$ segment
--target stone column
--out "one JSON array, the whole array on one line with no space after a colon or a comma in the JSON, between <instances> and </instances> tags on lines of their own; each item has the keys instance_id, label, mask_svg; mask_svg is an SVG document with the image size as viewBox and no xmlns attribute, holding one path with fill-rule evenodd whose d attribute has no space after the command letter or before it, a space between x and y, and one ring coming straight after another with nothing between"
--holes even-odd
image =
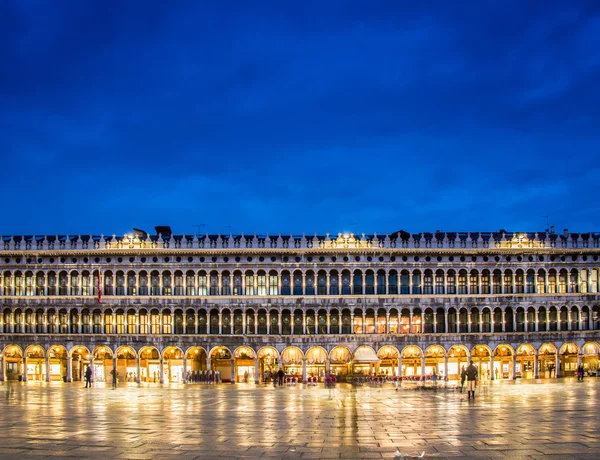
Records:
<instances>
[{"instance_id":1,"label":"stone column","mask_svg":"<svg viewBox=\"0 0 600 460\"><path fill-rule=\"evenodd\" d=\"M207 369L205 369L209 371L211 370L211 366L210 351L207 354Z\"/></svg>"},{"instance_id":2,"label":"stone column","mask_svg":"<svg viewBox=\"0 0 600 460\"><path fill-rule=\"evenodd\" d=\"M218 334L221 335L223 334L222 327L222 313L220 310L218 313Z\"/></svg>"},{"instance_id":3,"label":"stone column","mask_svg":"<svg viewBox=\"0 0 600 460\"><path fill-rule=\"evenodd\" d=\"M159 383L162 384L164 383L164 362L162 356L159 361Z\"/></svg>"},{"instance_id":4,"label":"stone column","mask_svg":"<svg viewBox=\"0 0 600 460\"><path fill-rule=\"evenodd\" d=\"M490 355L490 380L495 380L494 365L494 356L493 351Z\"/></svg>"},{"instance_id":5,"label":"stone column","mask_svg":"<svg viewBox=\"0 0 600 460\"><path fill-rule=\"evenodd\" d=\"M294 315L293 310L290 314L291 332L290 330L291 334L289 335L294 335Z\"/></svg>"},{"instance_id":6,"label":"stone column","mask_svg":"<svg viewBox=\"0 0 600 460\"><path fill-rule=\"evenodd\" d=\"M259 384L259 363L258 356L255 360L255 365L254 382L255 384Z\"/></svg>"},{"instance_id":7,"label":"stone column","mask_svg":"<svg viewBox=\"0 0 600 460\"><path fill-rule=\"evenodd\" d=\"M444 373L445 379L448 379L448 356L449 355L445 354L444 359Z\"/></svg>"},{"instance_id":8,"label":"stone column","mask_svg":"<svg viewBox=\"0 0 600 460\"><path fill-rule=\"evenodd\" d=\"M327 333L329 336L331 332L330 329L330 320L331 315L328 311L326 314L326 327Z\"/></svg>"},{"instance_id":9,"label":"stone column","mask_svg":"<svg viewBox=\"0 0 600 460\"><path fill-rule=\"evenodd\" d=\"M535 353L534 356L534 379L538 379L539 377L539 358L538 353Z\"/></svg>"},{"instance_id":10,"label":"stone column","mask_svg":"<svg viewBox=\"0 0 600 460\"><path fill-rule=\"evenodd\" d=\"M362 319L362 333L365 334L366 334L366 314L363 310Z\"/></svg>"},{"instance_id":11,"label":"stone column","mask_svg":"<svg viewBox=\"0 0 600 460\"><path fill-rule=\"evenodd\" d=\"M235 381L236 377L234 371L235 373L235 362L233 357L230 361L231 371L231 384L235 384L236 383Z\"/></svg>"},{"instance_id":12,"label":"stone column","mask_svg":"<svg viewBox=\"0 0 600 460\"><path fill-rule=\"evenodd\" d=\"M266 319L267 335L270 335L271 331L270 317L270 313L268 311L266 314Z\"/></svg>"},{"instance_id":13,"label":"stone column","mask_svg":"<svg viewBox=\"0 0 600 460\"><path fill-rule=\"evenodd\" d=\"M302 383L305 384L307 383L306 366L306 360L307 359L303 358L302 363L303 363L302 378Z\"/></svg>"},{"instance_id":14,"label":"stone column","mask_svg":"<svg viewBox=\"0 0 600 460\"><path fill-rule=\"evenodd\" d=\"M23 361L23 381L27 381L27 358L26 354L24 354Z\"/></svg>"},{"instance_id":15,"label":"stone column","mask_svg":"<svg viewBox=\"0 0 600 460\"><path fill-rule=\"evenodd\" d=\"M402 376L402 357L403 356L399 355L398 360L398 364L397 371L396 375L398 376Z\"/></svg>"},{"instance_id":16,"label":"stone column","mask_svg":"<svg viewBox=\"0 0 600 460\"><path fill-rule=\"evenodd\" d=\"M515 380L516 378L516 355L513 351L512 358L512 379Z\"/></svg>"},{"instance_id":17,"label":"stone column","mask_svg":"<svg viewBox=\"0 0 600 460\"><path fill-rule=\"evenodd\" d=\"M554 372L555 378L559 378L561 373L560 370L560 353L558 349L557 350L555 368L555 374Z\"/></svg>"},{"instance_id":18,"label":"stone column","mask_svg":"<svg viewBox=\"0 0 600 460\"><path fill-rule=\"evenodd\" d=\"M302 331L303 335L306 335L306 315L305 311L303 311L302 316Z\"/></svg>"},{"instance_id":19,"label":"stone column","mask_svg":"<svg viewBox=\"0 0 600 460\"><path fill-rule=\"evenodd\" d=\"M141 358L139 354L136 357L136 383L139 384L140 384L141 381L140 370L141 365L140 364Z\"/></svg>"},{"instance_id":20,"label":"stone column","mask_svg":"<svg viewBox=\"0 0 600 460\"><path fill-rule=\"evenodd\" d=\"M183 371L182 380L184 384L187 383L187 359L185 354L183 354L183 360L182 358L183 364Z\"/></svg>"},{"instance_id":21,"label":"stone column","mask_svg":"<svg viewBox=\"0 0 600 460\"><path fill-rule=\"evenodd\" d=\"M4 353L0 353L0 381L5 381L5 366Z\"/></svg>"},{"instance_id":22,"label":"stone column","mask_svg":"<svg viewBox=\"0 0 600 460\"><path fill-rule=\"evenodd\" d=\"M421 372L421 376L425 376L425 365L426 361L425 354L423 351L422 357Z\"/></svg>"},{"instance_id":23,"label":"stone column","mask_svg":"<svg viewBox=\"0 0 600 460\"><path fill-rule=\"evenodd\" d=\"M68 356L67 359L67 382L71 382L73 381L72 374L72 356Z\"/></svg>"},{"instance_id":24,"label":"stone column","mask_svg":"<svg viewBox=\"0 0 600 460\"><path fill-rule=\"evenodd\" d=\"M46 382L50 382L50 369L49 356L50 350L48 350L45 355L45 359L46 371L45 380Z\"/></svg>"},{"instance_id":25,"label":"stone column","mask_svg":"<svg viewBox=\"0 0 600 460\"><path fill-rule=\"evenodd\" d=\"M388 312L386 312L386 319L385 330L385 334L389 334L390 332L389 323L390 325L390 313Z\"/></svg>"},{"instance_id":26,"label":"stone column","mask_svg":"<svg viewBox=\"0 0 600 460\"><path fill-rule=\"evenodd\" d=\"M325 362L326 368L326 373L329 374L330 372L330 359L328 358L327 357Z\"/></svg>"}]
</instances>

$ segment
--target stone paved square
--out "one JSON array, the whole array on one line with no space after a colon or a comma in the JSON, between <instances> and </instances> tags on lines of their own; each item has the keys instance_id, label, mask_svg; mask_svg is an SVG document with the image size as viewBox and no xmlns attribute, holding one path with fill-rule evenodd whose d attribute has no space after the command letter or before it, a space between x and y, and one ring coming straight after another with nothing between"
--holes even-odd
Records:
<instances>
[{"instance_id":1,"label":"stone paved square","mask_svg":"<svg viewBox=\"0 0 600 460\"><path fill-rule=\"evenodd\" d=\"M600 458L600 410L597 404L600 387L600 379L590 378L581 383L571 379L543 381L489 382L480 387L474 402L453 388L421 389L406 383L397 390L391 385L382 387L339 385L333 390L309 386L281 387L248 384L192 385L153 385L121 384L115 391L102 383L86 390L81 383L7 382L0 384L0 458L94 458L149 459L175 458L188 459L389 459L409 457L462 458L477 459Z\"/></svg>"}]
</instances>

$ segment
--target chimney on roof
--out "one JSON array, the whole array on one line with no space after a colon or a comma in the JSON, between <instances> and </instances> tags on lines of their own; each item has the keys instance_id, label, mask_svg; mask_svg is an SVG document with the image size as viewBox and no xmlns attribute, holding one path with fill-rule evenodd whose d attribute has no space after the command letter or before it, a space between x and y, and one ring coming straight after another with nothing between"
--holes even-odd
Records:
<instances>
[{"instance_id":1,"label":"chimney on roof","mask_svg":"<svg viewBox=\"0 0 600 460\"><path fill-rule=\"evenodd\" d=\"M568 237L569 233L568 229L566 227L564 230L564 236L567 237Z\"/></svg>"},{"instance_id":2,"label":"chimney on roof","mask_svg":"<svg viewBox=\"0 0 600 460\"><path fill-rule=\"evenodd\" d=\"M551 226L550 229L550 234L554 234L555 232L555 226Z\"/></svg>"},{"instance_id":3,"label":"chimney on roof","mask_svg":"<svg viewBox=\"0 0 600 460\"><path fill-rule=\"evenodd\" d=\"M171 226L155 226L155 230L157 235L159 234L163 236L168 236L172 235L172 231L170 227Z\"/></svg>"}]
</instances>

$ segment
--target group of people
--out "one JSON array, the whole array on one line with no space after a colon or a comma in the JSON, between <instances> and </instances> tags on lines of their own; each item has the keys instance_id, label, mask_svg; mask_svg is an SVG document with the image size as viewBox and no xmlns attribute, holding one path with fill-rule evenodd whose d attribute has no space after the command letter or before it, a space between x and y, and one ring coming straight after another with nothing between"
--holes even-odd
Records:
<instances>
[{"instance_id":1,"label":"group of people","mask_svg":"<svg viewBox=\"0 0 600 460\"><path fill-rule=\"evenodd\" d=\"M221 381L220 372L217 370L202 370L204 371L194 370L195 371L188 370L188 371L185 377L185 383L209 383L207 384L220 383Z\"/></svg>"},{"instance_id":2,"label":"group of people","mask_svg":"<svg viewBox=\"0 0 600 460\"><path fill-rule=\"evenodd\" d=\"M461 370L461 384L460 388L462 393L466 381L467 383L468 399L475 398L475 390L477 386L478 376L478 370L476 366L471 361L465 369L464 365Z\"/></svg>"}]
</instances>

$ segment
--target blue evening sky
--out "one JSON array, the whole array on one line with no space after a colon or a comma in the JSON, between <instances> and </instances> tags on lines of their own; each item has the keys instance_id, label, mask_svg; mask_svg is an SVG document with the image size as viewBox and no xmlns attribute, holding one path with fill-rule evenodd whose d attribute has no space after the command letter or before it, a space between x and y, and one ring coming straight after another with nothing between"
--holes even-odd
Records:
<instances>
[{"instance_id":1,"label":"blue evening sky","mask_svg":"<svg viewBox=\"0 0 600 460\"><path fill-rule=\"evenodd\" d=\"M547 223L576 232L600 231L600 1L568 1L435 2L371 1L266 2L1 0L0 6L0 192L3 200L0 234L123 234L135 227L151 231L155 225L170 225L175 233L307 233L422 231L544 231Z\"/></svg>"}]
</instances>

